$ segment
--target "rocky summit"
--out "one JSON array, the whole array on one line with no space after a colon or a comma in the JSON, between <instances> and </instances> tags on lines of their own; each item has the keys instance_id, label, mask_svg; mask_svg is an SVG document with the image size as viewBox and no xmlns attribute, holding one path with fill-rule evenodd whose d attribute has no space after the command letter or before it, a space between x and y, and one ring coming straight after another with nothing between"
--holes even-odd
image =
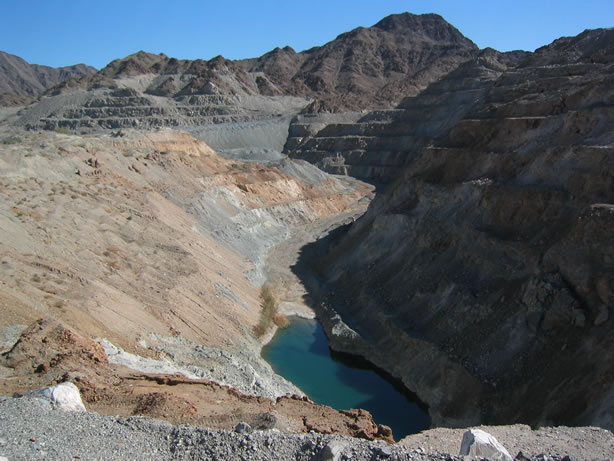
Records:
<instances>
[{"instance_id":1,"label":"rocky summit","mask_svg":"<svg viewBox=\"0 0 614 461\"><path fill-rule=\"evenodd\" d=\"M83 66L52 71L3 53L0 59L0 200L0 388L0 413L8 423L0 425L0 458L27 459L40 455L58 458L295 459L450 459L457 456L487 456L494 459L605 459L614 457L614 344L611 338L614 302L614 248L610 242L614 213L614 29L588 30L575 37L563 37L533 52L480 49L439 16L403 13L342 34L327 44L299 52L285 46L253 59L184 60L141 52L113 61L99 71ZM360 357L396 380L424 404L434 428L399 441L390 428L363 409L338 410L314 403L296 386L275 373L259 352L291 315L319 318L335 351ZM63 401L79 411L62 412Z\"/></svg>"}]
</instances>

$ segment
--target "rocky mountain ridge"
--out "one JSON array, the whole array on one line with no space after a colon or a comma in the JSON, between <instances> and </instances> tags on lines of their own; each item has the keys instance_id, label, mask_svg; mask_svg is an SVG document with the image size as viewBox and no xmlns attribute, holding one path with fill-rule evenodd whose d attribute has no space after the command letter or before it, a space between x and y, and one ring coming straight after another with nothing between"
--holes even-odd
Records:
<instances>
[{"instance_id":1,"label":"rocky mountain ridge","mask_svg":"<svg viewBox=\"0 0 614 461\"><path fill-rule=\"evenodd\" d=\"M417 94L429 84L476 55L478 48L440 16L403 14L388 17L369 28L361 27L341 35L327 44L298 53L289 47L275 49L259 58L232 61L219 56L209 60L183 60L142 52L112 62L93 75L70 79L49 90L38 106L25 110L20 123L28 128L47 129L64 128L80 132L125 127L145 129L163 126L199 126L214 123L255 121L306 112L332 112L394 107L404 96ZM295 101L280 106L279 101Z\"/></svg>"},{"instance_id":2,"label":"rocky mountain ridge","mask_svg":"<svg viewBox=\"0 0 614 461\"><path fill-rule=\"evenodd\" d=\"M182 60L141 52L111 62L96 75L73 83L88 88L104 85L114 88L113 79L151 74L160 76L146 88L145 93L171 97L199 94L250 95L256 94L271 96L289 95L316 100L327 107L344 110L394 106L402 96L414 94L476 53L477 47L441 17L435 14L419 15L404 13L387 17L371 27L360 27L341 35L327 44L297 53L291 47L277 48L257 58L234 61L218 56L210 60Z\"/></svg>"},{"instance_id":3,"label":"rocky mountain ridge","mask_svg":"<svg viewBox=\"0 0 614 461\"><path fill-rule=\"evenodd\" d=\"M441 17L435 14L419 15L405 13L386 17L372 27L366 28L361 27L340 35L334 40L320 47L316 47L297 54L288 48L278 49L259 58L240 62L251 72L263 72L270 82L285 93L303 96L315 100L309 108L318 112L320 107L332 112L394 106L403 96L416 94L430 83L453 69L459 64L475 55L477 47Z\"/></svg>"},{"instance_id":4,"label":"rocky mountain ridge","mask_svg":"<svg viewBox=\"0 0 614 461\"><path fill-rule=\"evenodd\" d=\"M83 64L55 68L34 64L30 64L17 56L0 51L0 106L22 105L30 102L50 88L62 82L72 78L78 78L94 74L97 69Z\"/></svg>"}]
</instances>

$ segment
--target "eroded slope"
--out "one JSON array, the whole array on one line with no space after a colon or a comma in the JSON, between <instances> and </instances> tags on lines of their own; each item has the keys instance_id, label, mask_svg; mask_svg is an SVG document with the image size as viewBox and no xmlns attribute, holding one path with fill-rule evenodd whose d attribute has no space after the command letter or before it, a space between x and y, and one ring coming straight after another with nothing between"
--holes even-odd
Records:
<instances>
[{"instance_id":1,"label":"eroded slope","mask_svg":"<svg viewBox=\"0 0 614 461\"><path fill-rule=\"evenodd\" d=\"M155 406L178 399L173 389L194 388L189 380L210 380L239 389L228 397L238 409L242 399L263 407L274 405L267 399L301 391L275 374L259 356L260 344L251 333L261 314L259 291L264 279L264 264L271 247L287 239L293 229L336 215L365 209L359 202L370 190L354 181L333 178L304 162L285 161L269 167L226 160L187 133L164 131L83 137L7 130L2 132L0 226L2 230L0 280L2 348L10 348L21 330L17 325L27 325L42 317L62 321L65 334L56 334L52 327L21 337L22 351L3 356L2 376L4 392L22 391L61 380L81 378L93 386L90 403L102 402L107 411L139 412L138 401L123 394L119 383L126 381L126 394L132 387L128 378L97 369L107 360L142 371L143 391ZM53 343L77 334L89 342L79 354L79 343L69 341L71 351L55 350ZM152 375L180 373L185 385L169 387ZM201 397L182 389L179 408L188 408ZM306 431L297 410L283 427ZM96 361L87 350L101 349L88 338L100 338L105 350ZM236 418L225 415L220 421L229 429ZM170 412L179 422L181 414Z\"/></svg>"}]
</instances>

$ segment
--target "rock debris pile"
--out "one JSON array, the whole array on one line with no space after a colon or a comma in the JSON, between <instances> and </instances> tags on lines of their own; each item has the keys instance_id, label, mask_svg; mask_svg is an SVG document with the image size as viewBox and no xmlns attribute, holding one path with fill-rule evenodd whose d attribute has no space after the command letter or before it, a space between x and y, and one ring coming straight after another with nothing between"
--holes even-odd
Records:
<instances>
[{"instance_id":1,"label":"rock debris pile","mask_svg":"<svg viewBox=\"0 0 614 461\"><path fill-rule=\"evenodd\" d=\"M311 433L306 434L286 433L275 430L255 431L248 430L243 422L236 431L214 430L186 425L174 426L164 422L142 417L106 417L87 412L66 412L55 409L49 400L29 396L20 398L0 397L0 413L3 419L0 428L0 455L12 461L37 459L132 460L166 459L188 460L196 459L227 460L231 459L258 460L379 460L413 460L418 461L467 459L466 455L505 460L511 459L504 448L491 436L480 430L470 430L472 441L466 446L464 436L462 449L459 434L447 442L457 445L453 453L441 452L432 442L429 448L402 445L390 445L383 442L373 442L352 438ZM576 457L589 460L606 459L603 449L612 448L613 438L611 433L603 431L593 446L582 451L569 447L559 447L560 451L526 455L536 448L528 445L516 459L542 461L572 461L574 457L564 453L577 453Z\"/></svg>"}]
</instances>

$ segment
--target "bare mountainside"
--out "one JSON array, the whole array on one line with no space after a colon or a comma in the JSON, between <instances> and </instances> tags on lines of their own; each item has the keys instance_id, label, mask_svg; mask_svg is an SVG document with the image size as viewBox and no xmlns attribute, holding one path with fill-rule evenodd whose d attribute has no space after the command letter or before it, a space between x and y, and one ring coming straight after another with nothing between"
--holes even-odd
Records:
<instances>
[{"instance_id":1,"label":"bare mountainside","mask_svg":"<svg viewBox=\"0 0 614 461\"><path fill-rule=\"evenodd\" d=\"M122 127L147 128L163 126L198 126L211 123L242 122L297 114L301 111L312 112L390 108L406 96L415 94L462 63L474 57L479 49L439 15L414 15L407 13L388 17L369 28L357 28L322 46L298 53L288 47L274 50L258 58L234 61L219 56L210 60L182 60L141 52L113 61L95 74L69 80L49 90L41 103L25 112L20 122L25 127L52 129L61 127L79 131ZM295 101L289 105L280 101Z\"/></svg>"},{"instance_id":2,"label":"bare mountainside","mask_svg":"<svg viewBox=\"0 0 614 461\"><path fill-rule=\"evenodd\" d=\"M303 252L306 280L317 263L320 269L311 286L323 290L318 309L336 349L357 351L400 378L428 404L436 424L453 425L484 423L576 424L589 423L614 428L614 344L611 340L614 302L613 248L610 242L614 204L614 93L610 78L614 69L614 29L602 29L559 40L526 56L511 56L487 49L418 95L405 100L396 110L368 114L354 124L331 124L288 145L290 155L320 163L328 156L330 170L347 172L382 184L367 213L352 225ZM296 131L305 130L307 118L297 121Z\"/></svg>"},{"instance_id":3,"label":"bare mountainside","mask_svg":"<svg viewBox=\"0 0 614 461\"><path fill-rule=\"evenodd\" d=\"M66 80L94 74L97 70L92 67L82 64L57 68L29 63L16 56L0 51L0 106L22 105L31 101L43 93L48 89Z\"/></svg>"},{"instance_id":4,"label":"bare mountainside","mask_svg":"<svg viewBox=\"0 0 614 461\"><path fill-rule=\"evenodd\" d=\"M112 78L153 74L160 76L147 87L146 93L173 97L185 95L219 93L227 95L258 94L270 96L291 95L313 99L327 107L338 109L361 109L380 106L389 107L399 101L401 97L414 94L477 53L477 47L457 30L438 15L416 15L404 13L387 17L370 28L360 27L339 36L327 44L298 53L289 47L278 48L258 58L232 61L219 56L209 61L199 60L180 60L141 52L112 62L95 76L81 80L78 85L91 87L93 83L113 86Z\"/></svg>"},{"instance_id":5,"label":"bare mountainside","mask_svg":"<svg viewBox=\"0 0 614 461\"><path fill-rule=\"evenodd\" d=\"M340 35L334 40L320 47L316 47L297 54L290 48L277 49L259 58L240 62L252 73L261 72L268 81L261 81L262 91L276 94L280 89L283 93L305 96L315 100L307 110L313 112L327 111L331 112L393 106L404 96L415 95L429 84L475 55L478 49L473 43L437 14L415 15L405 13L387 17L368 29L361 27Z\"/></svg>"}]
</instances>

